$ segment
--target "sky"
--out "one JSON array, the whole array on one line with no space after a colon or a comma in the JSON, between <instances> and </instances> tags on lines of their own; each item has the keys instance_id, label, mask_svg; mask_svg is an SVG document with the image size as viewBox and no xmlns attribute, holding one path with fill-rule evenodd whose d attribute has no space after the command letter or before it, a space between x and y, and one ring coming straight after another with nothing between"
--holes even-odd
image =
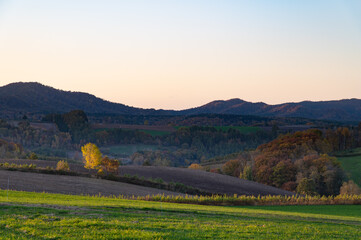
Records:
<instances>
[{"instance_id":1,"label":"sky","mask_svg":"<svg viewBox=\"0 0 361 240\"><path fill-rule=\"evenodd\" d=\"M274 0L124 0L31 0L0 0L0 86L15 82L37 82L63 90L87 92L107 100L141 108L183 109L199 106L214 100L223 100L238 98L248 101L275 104L286 102L333 100L349 98L361 98L361 0L304 0L300 1Z\"/></svg>"}]
</instances>

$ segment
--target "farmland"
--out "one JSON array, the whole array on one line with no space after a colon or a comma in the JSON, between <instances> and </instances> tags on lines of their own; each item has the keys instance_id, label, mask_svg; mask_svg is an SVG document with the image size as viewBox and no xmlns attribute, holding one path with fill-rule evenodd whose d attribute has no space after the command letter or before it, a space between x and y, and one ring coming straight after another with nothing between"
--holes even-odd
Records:
<instances>
[{"instance_id":1,"label":"farmland","mask_svg":"<svg viewBox=\"0 0 361 240\"><path fill-rule=\"evenodd\" d=\"M76 239L80 238L93 239L230 239L332 239L357 239L361 233L361 205L344 206L336 205L315 207L315 206L257 207L230 207L190 205L159 202L151 202L113 198L82 196L75 196L56 194L20 192L1 190L0 195L0 231L2 239L26 238L55 239Z\"/></svg>"},{"instance_id":2,"label":"farmland","mask_svg":"<svg viewBox=\"0 0 361 240\"><path fill-rule=\"evenodd\" d=\"M262 130L258 127L246 126L217 126L215 127L217 130L228 131L230 129L232 129L237 130L243 134L254 133Z\"/></svg>"},{"instance_id":3,"label":"farmland","mask_svg":"<svg viewBox=\"0 0 361 240\"><path fill-rule=\"evenodd\" d=\"M136 152L140 151L144 151L146 150L148 151L153 150L153 151L158 149L158 146L154 145L136 144L128 144L124 145L119 145L109 146L101 148L102 152L114 156L129 156Z\"/></svg>"},{"instance_id":4,"label":"farmland","mask_svg":"<svg viewBox=\"0 0 361 240\"><path fill-rule=\"evenodd\" d=\"M246 180L209 172L188 169L167 167L141 166L123 166L119 167L119 176L135 176L140 179L153 179L158 178L167 183L178 183L215 194L224 194L231 195L235 194L242 195L292 195L293 193L269 186ZM0 188L5 188L8 183L8 178L10 178L10 189L16 190L33 191L39 192L46 191L56 193L87 194L94 194L101 193L105 195L115 194L116 195L122 194L122 189L127 189L127 186L119 187L119 183L97 179L72 176L64 176L26 172L0 170ZM54 168L57 162L37 160L0 160L0 162L7 162L15 164L35 164L39 167L45 168L50 167ZM80 174L89 173L89 170L78 164L70 164L70 169L75 172ZM139 195L136 190L132 186L128 186L131 192L127 195ZM154 192L154 189L149 189L149 194L155 194L161 192ZM145 193L142 189L141 193Z\"/></svg>"},{"instance_id":5,"label":"farmland","mask_svg":"<svg viewBox=\"0 0 361 240\"><path fill-rule=\"evenodd\" d=\"M259 127L247 126L213 126L216 130L226 132L230 130L231 129L236 130L243 134L245 134L254 133L262 130L263 129ZM186 126L176 126L175 129L186 128L188 127Z\"/></svg>"},{"instance_id":6,"label":"farmland","mask_svg":"<svg viewBox=\"0 0 361 240\"><path fill-rule=\"evenodd\" d=\"M361 186L361 174L360 176L361 168L361 148L357 148L352 150L339 153L337 155L338 160L341 162L342 166L348 174L349 175L348 177L360 186Z\"/></svg>"}]
</instances>

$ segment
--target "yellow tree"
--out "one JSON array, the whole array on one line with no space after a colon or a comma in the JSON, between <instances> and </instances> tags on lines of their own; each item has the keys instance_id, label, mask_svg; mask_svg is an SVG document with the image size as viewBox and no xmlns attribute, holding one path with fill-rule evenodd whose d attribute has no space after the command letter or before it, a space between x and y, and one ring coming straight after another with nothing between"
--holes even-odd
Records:
<instances>
[{"instance_id":1,"label":"yellow tree","mask_svg":"<svg viewBox=\"0 0 361 240\"><path fill-rule=\"evenodd\" d=\"M83 155L84 167L88 169L99 169L101 166L102 155L99 149L95 144L91 143L87 143L87 144L81 147L81 150Z\"/></svg>"}]
</instances>

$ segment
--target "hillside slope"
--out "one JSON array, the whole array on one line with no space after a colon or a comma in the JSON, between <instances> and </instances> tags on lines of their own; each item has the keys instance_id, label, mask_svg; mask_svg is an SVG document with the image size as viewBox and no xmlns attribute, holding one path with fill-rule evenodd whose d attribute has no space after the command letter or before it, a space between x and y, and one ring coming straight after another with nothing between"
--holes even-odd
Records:
<instances>
[{"instance_id":1,"label":"hillside slope","mask_svg":"<svg viewBox=\"0 0 361 240\"><path fill-rule=\"evenodd\" d=\"M235 194L242 195L291 195L294 193L280 189L255 182L229 176L209 172L189 169L168 167L157 167L149 166L151 167L133 166L122 166L119 170L120 174L136 175L140 177L149 178L160 178L167 182L178 182L198 189L217 194L224 194L231 195Z\"/></svg>"},{"instance_id":2,"label":"hillside slope","mask_svg":"<svg viewBox=\"0 0 361 240\"><path fill-rule=\"evenodd\" d=\"M218 194L226 194L231 195L235 194L242 195L292 195L292 192L287 191L255 182L224 175L208 172L182 168L146 166L119 166L119 174L122 175L126 174L134 176L143 177L146 179L152 178L153 179L160 178L166 182L170 183L171 182L181 183L207 192ZM35 164L36 166L45 168L48 166L55 168L57 163L53 161L35 160L12 160L0 159L0 162L6 162L20 164ZM78 172L87 173L90 171L82 166L84 165L76 164L70 164L70 170ZM47 176L51 177L55 175L43 175L43 181L49 181ZM70 183L68 186L69 190L75 189ZM58 191L55 185L53 193ZM75 176L74 181L78 181ZM117 184L115 181L111 183ZM1 185L0 188L4 188ZM57 192L61 193L65 192Z\"/></svg>"},{"instance_id":3,"label":"hillside slope","mask_svg":"<svg viewBox=\"0 0 361 240\"><path fill-rule=\"evenodd\" d=\"M0 189L6 189L22 191L39 192L57 193L77 195L90 195L117 196L121 195L128 196L141 196L162 194L175 196L184 194L153 188L131 184L100 179L71 176L34 173L26 172L10 171L0 170Z\"/></svg>"}]
</instances>

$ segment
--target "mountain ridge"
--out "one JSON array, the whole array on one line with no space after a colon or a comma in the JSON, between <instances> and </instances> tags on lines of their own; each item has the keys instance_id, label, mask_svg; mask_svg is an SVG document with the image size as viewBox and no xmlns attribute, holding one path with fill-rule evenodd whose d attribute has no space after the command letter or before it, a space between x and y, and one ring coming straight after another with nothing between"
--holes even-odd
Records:
<instances>
[{"instance_id":1,"label":"mountain ridge","mask_svg":"<svg viewBox=\"0 0 361 240\"><path fill-rule=\"evenodd\" d=\"M311 101L293 102L271 105L261 102L252 103L236 98L225 100L216 100L198 107L182 110L164 110L146 109L128 106L123 104L111 102L97 97L88 93L59 90L36 82L16 82L0 87L0 112L17 112L21 111L35 113L66 112L76 109L80 109L88 113L117 114L140 115L186 115L209 114L224 114L247 115L264 116L287 117L298 117L323 120L352 121L361 121L361 99L352 98L348 99L324 101Z\"/></svg>"}]
</instances>

